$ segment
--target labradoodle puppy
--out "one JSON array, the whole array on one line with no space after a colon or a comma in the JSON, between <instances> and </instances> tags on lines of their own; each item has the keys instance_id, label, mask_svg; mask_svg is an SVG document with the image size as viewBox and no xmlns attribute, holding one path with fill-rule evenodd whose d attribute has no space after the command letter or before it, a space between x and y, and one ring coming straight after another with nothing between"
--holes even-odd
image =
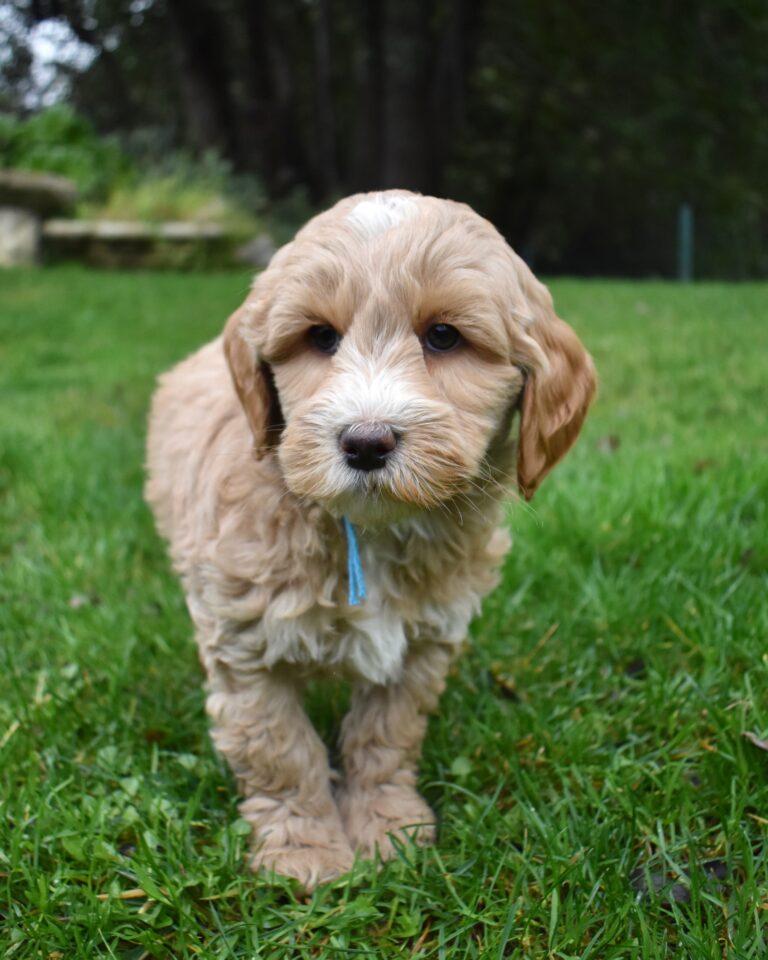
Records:
<instances>
[{"instance_id":1,"label":"labradoodle puppy","mask_svg":"<svg viewBox=\"0 0 768 960\"><path fill-rule=\"evenodd\" d=\"M483 596L493 588L510 540L502 524L502 503L513 478L526 499L574 442L595 391L594 365L573 331L555 315L550 294L490 224L464 205L398 190L349 197L311 221L276 255L219 337L162 376L153 403L149 428L147 497L184 587L207 677L214 743L233 768L243 799L240 812L253 825L253 866L297 878L306 889L346 871L356 855L390 857L393 836L427 843L434 835L434 815L416 790L417 768L428 713L436 708L451 663ZM348 677L353 697L341 734L344 775L337 785L323 744L301 708L306 679L323 674Z\"/></svg>"}]
</instances>

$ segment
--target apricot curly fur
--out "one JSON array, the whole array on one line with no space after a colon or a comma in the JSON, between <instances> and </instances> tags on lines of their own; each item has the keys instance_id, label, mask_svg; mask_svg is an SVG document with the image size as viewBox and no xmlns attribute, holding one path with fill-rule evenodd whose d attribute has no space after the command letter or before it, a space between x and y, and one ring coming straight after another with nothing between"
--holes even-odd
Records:
<instances>
[{"instance_id":1,"label":"apricot curly fur","mask_svg":"<svg viewBox=\"0 0 768 960\"><path fill-rule=\"evenodd\" d=\"M516 485L527 498L575 440L596 387L593 364L571 329L555 316L550 295L490 224L462 204L396 191L349 197L308 223L274 258L219 337L160 377L150 416L146 494L183 585L207 679L213 741L232 767L243 799L240 810L253 826L252 868L293 876L307 889L349 870L356 852L388 858L401 840L428 842L434 838L435 818L415 788L427 715L436 709L448 668L484 595L494 587L510 539L502 523L502 503ZM330 769L326 750L301 706L305 680L322 674L345 677L353 683L352 706L342 730L343 780ZM337 442L342 428L371 422L386 424L399 439L382 469L363 471L351 468ZM361 606L348 605L343 515L356 525L368 594ZM453 325L462 336L455 350L431 351L425 334L435 322ZM340 340L335 352L318 351L307 331L317 324L334 326Z\"/></svg>"}]
</instances>

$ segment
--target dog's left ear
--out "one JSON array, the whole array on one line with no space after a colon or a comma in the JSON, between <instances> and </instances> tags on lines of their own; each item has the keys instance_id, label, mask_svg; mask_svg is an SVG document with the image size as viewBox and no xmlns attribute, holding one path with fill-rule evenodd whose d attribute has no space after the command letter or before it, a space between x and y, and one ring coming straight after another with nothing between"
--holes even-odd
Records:
<instances>
[{"instance_id":1,"label":"dog's left ear","mask_svg":"<svg viewBox=\"0 0 768 960\"><path fill-rule=\"evenodd\" d=\"M534 316L526 334L538 344L547 364L529 371L522 395L517 463L518 486L526 499L530 500L544 477L568 451L574 443L596 391L596 372L591 358L572 329L555 315L549 292L535 280L535 288L525 291Z\"/></svg>"},{"instance_id":2,"label":"dog's left ear","mask_svg":"<svg viewBox=\"0 0 768 960\"><path fill-rule=\"evenodd\" d=\"M247 332L253 320L254 304L247 302L228 319L223 336L223 347L238 397L246 415L254 437L254 445L259 456L278 444L284 425L283 417L271 369L268 363L260 359L256 347L247 339Z\"/></svg>"}]
</instances>

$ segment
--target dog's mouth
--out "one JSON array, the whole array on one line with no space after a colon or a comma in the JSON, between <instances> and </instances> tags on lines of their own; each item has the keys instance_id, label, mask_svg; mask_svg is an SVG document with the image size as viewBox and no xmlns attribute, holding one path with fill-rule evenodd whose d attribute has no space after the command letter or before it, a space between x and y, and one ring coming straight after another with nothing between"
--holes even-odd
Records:
<instances>
[{"instance_id":1,"label":"dog's mouth","mask_svg":"<svg viewBox=\"0 0 768 960\"><path fill-rule=\"evenodd\" d=\"M456 463L438 465L434 462L412 466L404 456L398 455L381 468L374 471L361 471L344 466L334 474L339 486L328 496L320 499L326 509L335 516L346 517L353 523L369 527L395 523L423 512L441 508L449 501L465 496L473 488L464 463L461 470Z\"/></svg>"}]
</instances>

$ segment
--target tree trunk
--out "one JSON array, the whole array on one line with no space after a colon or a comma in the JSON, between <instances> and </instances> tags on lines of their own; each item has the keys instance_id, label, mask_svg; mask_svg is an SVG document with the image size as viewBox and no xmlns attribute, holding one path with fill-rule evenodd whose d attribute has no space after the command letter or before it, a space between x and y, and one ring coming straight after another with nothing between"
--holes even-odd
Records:
<instances>
[{"instance_id":1,"label":"tree trunk","mask_svg":"<svg viewBox=\"0 0 768 960\"><path fill-rule=\"evenodd\" d=\"M428 112L428 83L430 55L429 28L430 4L405 0L385 0L383 23L384 50L383 55L383 138L381 187L400 187L423 191L429 187L429 150L430 126Z\"/></svg>"},{"instance_id":2,"label":"tree trunk","mask_svg":"<svg viewBox=\"0 0 768 960\"><path fill-rule=\"evenodd\" d=\"M439 34L435 43L436 52L431 72L430 95L430 116L433 122L429 144L429 177L434 189L439 190L443 182L446 164L449 159L455 142L465 123L466 115L465 106L468 78L471 74L477 38L485 5L484 0L452 0L443 7Z\"/></svg>"},{"instance_id":3,"label":"tree trunk","mask_svg":"<svg viewBox=\"0 0 768 960\"><path fill-rule=\"evenodd\" d=\"M381 0L369 0L355 7L356 42L353 51L353 72L355 87L351 120L352 133L350 149L351 154L349 184L353 191L368 190L381 185L382 176L383 90L383 56L381 31L382 17Z\"/></svg>"},{"instance_id":4,"label":"tree trunk","mask_svg":"<svg viewBox=\"0 0 768 960\"><path fill-rule=\"evenodd\" d=\"M222 59L223 44L217 16L210 16L205 4L194 0L166 0L169 22L169 38L175 57L180 80L180 90L189 137L193 146L202 151L213 149L224 156L231 157L233 152L228 95L228 75Z\"/></svg>"},{"instance_id":5,"label":"tree trunk","mask_svg":"<svg viewBox=\"0 0 768 960\"><path fill-rule=\"evenodd\" d=\"M331 46L329 21L328 0L318 0L313 16L314 70L316 80L314 94L316 110L318 187L324 196L332 195L338 188L338 175L336 155L335 117L331 80Z\"/></svg>"}]
</instances>

